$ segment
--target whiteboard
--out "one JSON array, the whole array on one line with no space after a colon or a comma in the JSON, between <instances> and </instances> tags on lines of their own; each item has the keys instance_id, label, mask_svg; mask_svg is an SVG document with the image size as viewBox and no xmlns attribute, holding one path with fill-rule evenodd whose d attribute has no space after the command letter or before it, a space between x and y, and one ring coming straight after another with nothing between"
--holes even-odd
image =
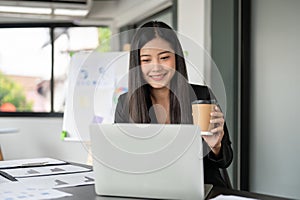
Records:
<instances>
[{"instance_id":1,"label":"whiteboard","mask_svg":"<svg viewBox=\"0 0 300 200\"><path fill-rule=\"evenodd\" d=\"M118 97L123 93L127 92L128 76L129 54L128 52L110 52L106 53L94 52L81 52L74 55L71 60L68 74L66 103L64 113L62 130L66 132L65 140L85 141L89 141L89 125L92 123L113 123L115 110Z\"/></svg>"}]
</instances>

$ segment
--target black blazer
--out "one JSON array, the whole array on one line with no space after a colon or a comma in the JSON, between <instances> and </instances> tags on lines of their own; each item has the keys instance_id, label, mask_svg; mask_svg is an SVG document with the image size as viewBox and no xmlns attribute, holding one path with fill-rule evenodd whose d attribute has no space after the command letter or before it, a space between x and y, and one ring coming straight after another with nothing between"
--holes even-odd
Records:
<instances>
[{"instance_id":1,"label":"black blazer","mask_svg":"<svg viewBox=\"0 0 300 200\"><path fill-rule=\"evenodd\" d=\"M219 168L227 168L231 164L233 157L233 152L231 147L231 143L227 127L225 122L224 129L224 136L221 142L222 143L221 152L217 158L204 141L203 152L205 156L203 160L204 170L204 182L207 184L212 184L216 186L226 187L226 184L222 177L220 173ZM126 100L127 96L127 92L119 97L115 113L115 123L130 123L129 116L129 108ZM215 99L214 95L208 87L199 85L191 85L190 90L190 96L191 102L195 100L204 100ZM149 108L152 106L151 99L147 103ZM157 123L155 116L150 118L155 120L150 123Z\"/></svg>"}]
</instances>

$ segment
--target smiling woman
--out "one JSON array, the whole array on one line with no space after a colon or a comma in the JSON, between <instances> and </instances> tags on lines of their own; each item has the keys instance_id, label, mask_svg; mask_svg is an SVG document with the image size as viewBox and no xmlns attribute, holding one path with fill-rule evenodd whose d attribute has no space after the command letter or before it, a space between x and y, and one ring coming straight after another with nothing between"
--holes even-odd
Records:
<instances>
[{"instance_id":1,"label":"smiling woman","mask_svg":"<svg viewBox=\"0 0 300 200\"><path fill-rule=\"evenodd\" d=\"M171 124L193 124L191 102L198 99L204 100L215 99L210 89L204 85L197 85L189 84L186 65L184 56L180 42L174 30L165 23L156 21L150 21L140 27L135 34L131 44L129 65L128 92L120 96L116 107L115 118L115 123L148 123ZM219 186L226 187L226 182L221 176L219 168L225 169L231 164L233 156L228 131L225 123L224 116L219 106L215 106L210 114L211 118L210 123L214 128L210 131L214 134L210 136L202 136L210 152L203 158L204 166L204 182Z\"/></svg>"},{"instance_id":2,"label":"smiling woman","mask_svg":"<svg viewBox=\"0 0 300 200\"><path fill-rule=\"evenodd\" d=\"M164 40L160 38L155 38L144 46L140 51L141 67L143 74L144 79L154 88L159 88L164 87L168 85L175 72L175 57L174 52L171 47L169 43Z\"/></svg>"}]
</instances>

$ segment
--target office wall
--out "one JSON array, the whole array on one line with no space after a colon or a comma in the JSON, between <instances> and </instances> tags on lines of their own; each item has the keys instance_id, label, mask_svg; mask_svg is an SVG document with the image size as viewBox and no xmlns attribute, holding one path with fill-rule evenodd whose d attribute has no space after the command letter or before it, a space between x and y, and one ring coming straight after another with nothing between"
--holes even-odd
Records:
<instances>
[{"instance_id":1,"label":"office wall","mask_svg":"<svg viewBox=\"0 0 300 200\"><path fill-rule=\"evenodd\" d=\"M180 40L184 51L187 52L185 58L188 64L187 68L189 80L189 82L197 84L204 84L204 82L209 83L210 81L209 71L210 69L206 66L206 62L209 62L210 50L210 29L205 28L210 25L210 15L209 0L178 0L178 31Z\"/></svg>"},{"instance_id":2,"label":"office wall","mask_svg":"<svg viewBox=\"0 0 300 200\"><path fill-rule=\"evenodd\" d=\"M198 44L207 48L208 48L208 45L206 45L205 40L205 29L204 29L206 25L205 23L206 13L204 12L209 12L209 10L205 10L206 6L207 0L178 0L178 32L186 37L190 38Z\"/></svg>"},{"instance_id":3,"label":"office wall","mask_svg":"<svg viewBox=\"0 0 300 200\"><path fill-rule=\"evenodd\" d=\"M235 27L235 9L234 0L183 0L178 0L178 32L190 38L205 50L208 55L204 55L205 59L212 56L212 60L216 65L224 83L226 95L226 122L229 130L234 152L234 161L228 170L233 186L237 185L236 175L237 157L237 145L236 141L237 135L237 118L236 114L238 105L237 96L237 65L235 62L235 51L238 51L235 48ZM206 79L215 90L221 88L215 84L220 84L218 73L211 73L205 69L208 69L207 64L212 64L208 62L209 63L205 63L206 68L202 69ZM203 56L198 51L197 56Z\"/></svg>"},{"instance_id":4,"label":"office wall","mask_svg":"<svg viewBox=\"0 0 300 200\"><path fill-rule=\"evenodd\" d=\"M228 171L230 175L231 181L234 187L238 186L237 185L237 179L236 174L238 153L237 142L237 124L238 126L237 115L238 102L237 93L237 85L238 81L237 72L236 53L237 49L235 48L237 40L235 31L236 31L235 17L237 17L235 11L235 0L215 0L211 1L211 10L211 35L212 39L211 55L222 76L223 81L225 86L226 94L226 123L228 127L229 132L232 143L232 147L234 152L234 158L233 162L229 168ZM212 81L216 80L218 78L212 73Z\"/></svg>"},{"instance_id":5,"label":"office wall","mask_svg":"<svg viewBox=\"0 0 300 200\"><path fill-rule=\"evenodd\" d=\"M5 118L1 117L0 120L0 128L16 128L20 130L16 133L12 133L0 134L0 143L3 155L5 160L14 159L28 158L45 157L51 157L64 160L83 163L87 163L88 153L86 146L79 142L65 142L60 139L60 134L62 130L62 118Z\"/></svg>"},{"instance_id":6,"label":"office wall","mask_svg":"<svg viewBox=\"0 0 300 200\"><path fill-rule=\"evenodd\" d=\"M299 23L300 19L300 1L296 0L252 0L252 12L251 69L252 77L251 84L252 88L251 93L251 104L252 110L251 114L250 157L250 191L279 195L300 200L300 180L299 176L300 162L299 158L300 146L299 122L300 104L299 106L300 92L300 29Z\"/></svg>"}]
</instances>

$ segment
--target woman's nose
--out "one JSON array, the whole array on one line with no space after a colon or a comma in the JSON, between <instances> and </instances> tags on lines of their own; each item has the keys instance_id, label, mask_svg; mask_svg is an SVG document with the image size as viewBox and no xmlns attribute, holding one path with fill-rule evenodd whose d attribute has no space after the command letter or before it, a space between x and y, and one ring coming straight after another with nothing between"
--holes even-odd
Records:
<instances>
[{"instance_id":1,"label":"woman's nose","mask_svg":"<svg viewBox=\"0 0 300 200\"><path fill-rule=\"evenodd\" d=\"M152 70L157 71L161 70L163 67L159 61L158 59L154 59L152 63Z\"/></svg>"}]
</instances>

